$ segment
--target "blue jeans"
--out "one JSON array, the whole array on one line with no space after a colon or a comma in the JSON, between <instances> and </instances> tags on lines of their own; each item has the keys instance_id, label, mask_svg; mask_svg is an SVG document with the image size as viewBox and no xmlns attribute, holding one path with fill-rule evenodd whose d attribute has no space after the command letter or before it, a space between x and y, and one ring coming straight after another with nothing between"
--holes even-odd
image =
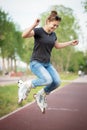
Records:
<instances>
[{"instance_id":1,"label":"blue jeans","mask_svg":"<svg viewBox=\"0 0 87 130\"><path fill-rule=\"evenodd\" d=\"M31 70L38 78L32 81L32 86L34 87L41 86L45 86L44 89L45 92L48 93L49 93L58 87L60 84L61 83L59 75L55 69L52 65L51 63L45 63L39 62L35 60L31 62L30 63L30 68Z\"/></svg>"}]
</instances>

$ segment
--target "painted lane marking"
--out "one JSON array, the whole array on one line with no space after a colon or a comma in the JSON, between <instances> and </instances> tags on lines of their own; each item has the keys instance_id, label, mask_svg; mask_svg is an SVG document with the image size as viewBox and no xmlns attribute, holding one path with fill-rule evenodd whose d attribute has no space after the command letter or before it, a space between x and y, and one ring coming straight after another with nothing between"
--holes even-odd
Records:
<instances>
[{"instance_id":1,"label":"painted lane marking","mask_svg":"<svg viewBox=\"0 0 87 130\"><path fill-rule=\"evenodd\" d=\"M80 111L78 109L74 109L66 108L60 108L52 107L48 107L47 110L48 110L52 111L50 110L57 111L67 111L76 112Z\"/></svg>"}]
</instances>

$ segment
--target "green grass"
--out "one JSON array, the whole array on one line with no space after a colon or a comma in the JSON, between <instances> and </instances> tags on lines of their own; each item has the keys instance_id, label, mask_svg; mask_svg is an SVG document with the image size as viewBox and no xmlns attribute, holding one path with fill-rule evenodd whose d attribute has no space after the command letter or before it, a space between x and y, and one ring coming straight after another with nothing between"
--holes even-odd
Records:
<instances>
[{"instance_id":1,"label":"green grass","mask_svg":"<svg viewBox=\"0 0 87 130\"><path fill-rule=\"evenodd\" d=\"M62 80L73 80L77 78L79 76L77 74L73 73L61 73L60 76Z\"/></svg>"},{"instance_id":2,"label":"green grass","mask_svg":"<svg viewBox=\"0 0 87 130\"><path fill-rule=\"evenodd\" d=\"M35 88L37 89L32 89L31 92L28 97L26 101L25 99L21 105L18 105L17 100L18 102L18 88L16 83L15 85L11 85L0 87L0 117L1 117L15 110L20 107L24 106L26 104L34 100L33 95L34 93L38 93L36 92L42 88L40 87ZM73 74L68 74L64 75L66 74L61 74L61 79L71 80L77 78L77 76ZM68 83L66 82L67 83L62 83L61 87L62 87Z\"/></svg>"},{"instance_id":3,"label":"green grass","mask_svg":"<svg viewBox=\"0 0 87 130\"><path fill-rule=\"evenodd\" d=\"M35 92L36 94L38 90L42 88L40 87L35 88L37 89L32 89L30 94L27 99L28 100L24 100L22 104L18 105L17 100L18 102L18 89L17 85L10 85L6 86L0 87L0 117L1 117L15 110L20 107L21 107L30 102L34 100L33 95Z\"/></svg>"}]
</instances>

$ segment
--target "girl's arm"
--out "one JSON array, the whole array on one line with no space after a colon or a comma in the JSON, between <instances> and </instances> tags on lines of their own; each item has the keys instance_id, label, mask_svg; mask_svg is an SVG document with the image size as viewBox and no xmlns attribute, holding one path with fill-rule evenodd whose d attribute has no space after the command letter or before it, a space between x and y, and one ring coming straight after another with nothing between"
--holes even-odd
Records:
<instances>
[{"instance_id":1,"label":"girl's arm","mask_svg":"<svg viewBox=\"0 0 87 130\"><path fill-rule=\"evenodd\" d=\"M68 46L73 45L73 46L78 45L79 41L78 40L75 40L71 41L62 43L58 43L56 40L55 44L55 48L58 49L64 48Z\"/></svg>"},{"instance_id":2,"label":"girl's arm","mask_svg":"<svg viewBox=\"0 0 87 130\"><path fill-rule=\"evenodd\" d=\"M40 20L38 19L36 19L33 25L25 30L22 34L23 39L24 38L28 38L34 36L34 32L33 29L39 24Z\"/></svg>"}]
</instances>

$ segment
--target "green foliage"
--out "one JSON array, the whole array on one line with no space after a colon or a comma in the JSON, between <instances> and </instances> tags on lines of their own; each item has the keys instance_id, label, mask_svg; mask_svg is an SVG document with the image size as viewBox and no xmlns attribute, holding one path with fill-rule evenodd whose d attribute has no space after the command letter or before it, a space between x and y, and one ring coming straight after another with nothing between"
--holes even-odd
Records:
<instances>
[{"instance_id":1,"label":"green foliage","mask_svg":"<svg viewBox=\"0 0 87 130\"><path fill-rule=\"evenodd\" d=\"M85 1L82 1L82 5L84 8L86 13L87 11L87 0L83 0Z\"/></svg>"},{"instance_id":2,"label":"green foliage","mask_svg":"<svg viewBox=\"0 0 87 130\"><path fill-rule=\"evenodd\" d=\"M56 31L56 32L58 36L59 41L63 42L75 39L79 38L78 37L78 35L76 31L80 28L79 27L77 21L73 13L73 10L69 8L67 8L61 5L61 6L52 7L52 9L56 9L57 11L58 12L59 12L60 17L61 15L62 20L59 27Z\"/></svg>"},{"instance_id":3,"label":"green foliage","mask_svg":"<svg viewBox=\"0 0 87 130\"><path fill-rule=\"evenodd\" d=\"M33 48L34 42L33 44L34 40L33 38L28 38L30 39L25 39L24 42L23 47L23 51L22 60L28 64L29 64L31 55Z\"/></svg>"},{"instance_id":4,"label":"green foliage","mask_svg":"<svg viewBox=\"0 0 87 130\"><path fill-rule=\"evenodd\" d=\"M13 49L13 47L10 47L11 43L13 40L13 32L15 28L15 25L11 22L9 16L8 18L8 14L1 10L0 11L0 43L1 53L2 57L4 57L8 56L10 52L9 49Z\"/></svg>"},{"instance_id":5,"label":"green foliage","mask_svg":"<svg viewBox=\"0 0 87 130\"><path fill-rule=\"evenodd\" d=\"M15 110L20 107L21 107L30 102L34 100L33 98L33 94L36 93L37 93L38 90L42 88L40 87L39 87L35 89L33 89L29 95L30 96L26 99L28 100L25 100L22 104L18 105L17 100L18 102L18 96L17 92L18 94L18 89L17 85L7 85L9 86L5 86L1 87L0 85L0 117L1 117Z\"/></svg>"},{"instance_id":6,"label":"green foliage","mask_svg":"<svg viewBox=\"0 0 87 130\"><path fill-rule=\"evenodd\" d=\"M12 111L10 110L16 108L17 106L16 102L17 98L17 87L14 85L10 86L4 87L0 87L0 117L3 116L3 115L8 113L8 111ZM14 104L16 104L16 105L14 108Z\"/></svg>"},{"instance_id":7,"label":"green foliage","mask_svg":"<svg viewBox=\"0 0 87 130\"><path fill-rule=\"evenodd\" d=\"M70 61L69 70L70 71L75 72L79 70L80 69L82 69L79 67L83 66L84 67L85 62L84 57L84 53L79 51L78 51L74 53Z\"/></svg>"},{"instance_id":8,"label":"green foliage","mask_svg":"<svg viewBox=\"0 0 87 130\"><path fill-rule=\"evenodd\" d=\"M87 51L85 53L84 60L85 62L84 67L84 71L87 75Z\"/></svg>"},{"instance_id":9,"label":"green foliage","mask_svg":"<svg viewBox=\"0 0 87 130\"><path fill-rule=\"evenodd\" d=\"M17 60L16 59L16 58L18 54L21 58L23 47L23 40L21 36L21 32L17 30L17 27L16 26L7 13L0 9L0 54L3 59L3 66L5 66L4 63L4 58L11 59ZM5 67L3 67L3 72L5 69Z\"/></svg>"}]
</instances>

